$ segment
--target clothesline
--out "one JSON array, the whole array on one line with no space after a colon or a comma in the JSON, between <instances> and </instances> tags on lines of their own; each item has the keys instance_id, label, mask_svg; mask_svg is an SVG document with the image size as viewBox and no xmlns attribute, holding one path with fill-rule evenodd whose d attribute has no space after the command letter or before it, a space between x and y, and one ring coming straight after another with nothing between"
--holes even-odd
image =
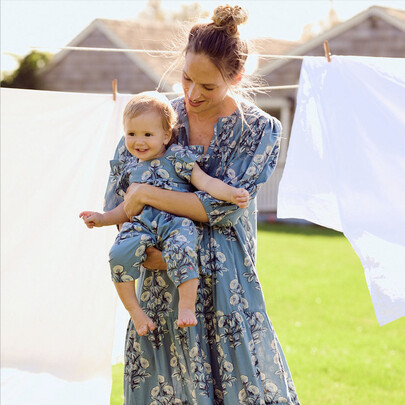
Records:
<instances>
[{"instance_id":1,"label":"clothesline","mask_svg":"<svg viewBox=\"0 0 405 405\"><path fill-rule=\"evenodd\" d=\"M160 54L163 55L165 54L170 55L180 55L181 52L177 51L161 50L132 49L112 48L86 47L73 47L71 46L51 48L43 47L38 47L34 46L30 49L51 49L68 50L81 51L104 52L134 53ZM253 54L256 56L263 58L293 59L304 59L304 56L288 55L259 54Z\"/></svg>"},{"instance_id":2,"label":"clothesline","mask_svg":"<svg viewBox=\"0 0 405 405\"><path fill-rule=\"evenodd\" d=\"M276 90L292 89L296 89L299 87L298 83L297 85L293 85L275 86L270 86L256 87L244 88L244 90L253 91L257 91ZM167 95L178 95L183 93L180 91L178 92L162 92L162 94Z\"/></svg>"},{"instance_id":3,"label":"clothesline","mask_svg":"<svg viewBox=\"0 0 405 405\"><path fill-rule=\"evenodd\" d=\"M90 47L77 47L68 46L64 47L53 48L55 49L80 51L103 52L119 52L140 53L159 54L163 54L178 55L181 53L177 51L159 50L131 49L106 48ZM274 90L297 89L299 84L295 84L293 85L269 86L253 87L244 89L246 90L251 91L267 91ZM259 54L258 57L263 58L295 59L303 59L305 56L279 55L263 55ZM175 92L165 92L162 94L169 95L177 95L182 93L174 91ZM114 101L117 91L117 84L113 85ZM31 47L31 49L50 49L43 47Z\"/></svg>"}]
</instances>

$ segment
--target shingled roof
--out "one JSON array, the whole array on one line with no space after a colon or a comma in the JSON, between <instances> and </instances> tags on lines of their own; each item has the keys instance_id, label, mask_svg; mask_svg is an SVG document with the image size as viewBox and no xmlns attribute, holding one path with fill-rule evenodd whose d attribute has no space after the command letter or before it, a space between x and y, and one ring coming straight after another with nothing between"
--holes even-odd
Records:
<instances>
[{"instance_id":1,"label":"shingled roof","mask_svg":"<svg viewBox=\"0 0 405 405\"><path fill-rule=\"evenodd\" d=\"M365 21L369 19L373 20L377 18L381 19L401 32L405 32L405 11L403 10L377 6L372 6L348 20L336 25L333 27L314 37L306 42L299 44L295 47L290 49L287 54L294 56L298 56L318 54L323 54L323 45L324 40L333 41L333 39L339 36ZM289 63L292 63L291 60L282 59L268 62L266 64L262 64L258 71L259 74L265 76ZM402 42L402 48L405 49L405 47Z\"/></svg>"},{"instance_id":2,"label":"shingled roof","mask_svg":"<svg viewBox=\"0 0 405 405\"><path fill-rule=\"evenodd\" d=\"M266 37L262 38L258 38L250 40L252 51L260 55L284 55L288 53L300 44L300 42L283 40ZM259 58L257 70L259 70L268 63L269 58Z\"/></svg>"},{"instance_id":3,"label":"shingled roof","mask_svg":"<svg viewBox=\"0 0 405 405\"><path fill-rule=\"evenodd\" d=\"M399 20L401 20L405 22L405 10L394 9L385 7L377 6L373 6L374 9L378 9L390 16L391 16Z\"/></svg>"},{"instance_id":4,"label":"shingled roof","mask_svg":"<svg viewBox=\"0 0 405 405\"><path fill-rule=\"evenodd\" d=\"M183 45L182 41L185 35L181 35L184 30L180 24L151 23L132 20L125 21L104 19L97 20L104 25L109 30L122 41L123 48L132 49L152 50L173 51L181 51ZM165 54L153 54L144 52L137 54L145 63L158 77L162 76L176 59L176 56ZM174 83L178 77L178 73L174 70L167 79L170 84Z\"/></svg>"},{"instance_id":5,"label":"shingled roof","mask_svg":"<svg viewBox=\"0 0 405 405\"><path fill-rule=\"evenodd\" d=\"M172 51L177 51L179 55L186 44L187 34L192 24L178 23L151 23L147 21L129 20L96 19L70 42L67 46L82 46L84 39L97 29L103 31L115 48ZM127 55L157 84L159 80L178 57L174 55L149 53L136 53L128 52ZM294 48L299 43L290 41L268 38L258 38L250 41L250 49L259 54L284 54ZM179 82L179 68L175 68L165 79L161 90L170 91L174 83ZM63 50L56 55L47 69L51 68L54 64L61 62L71 50ZM269 60L259 59L259 68ZM94 47L103 47L103 45L94 45Z\"/></svg>"},{"instance_id":6,"label":"shingled roof","mask_svg":"<svg viewBox=\"0 0 405 405\"><path fill-rule=\"evenodd\" d=\"M192 24L190 23L185 24L175 23L169 24L165 23L153 24L137 21L121 21L117 20L99 19L103 24L116 35L131 49L160 50L181 51L186 45L187 34ZM299 42L276 39L275 38L256 38L249 41L250 47L254 53L263 54L280 55L286 53L298 45ZM171 64L175 61L176 57L171 55L142 53L138 55L151 67L151 69L160 76L165 73ZM174 69L172 73L168 75L167 80L171 86L179 80L179 74L178 69ZM266 63L266 59L259 58L258 69Z\"/></svg>"}]
</instances>

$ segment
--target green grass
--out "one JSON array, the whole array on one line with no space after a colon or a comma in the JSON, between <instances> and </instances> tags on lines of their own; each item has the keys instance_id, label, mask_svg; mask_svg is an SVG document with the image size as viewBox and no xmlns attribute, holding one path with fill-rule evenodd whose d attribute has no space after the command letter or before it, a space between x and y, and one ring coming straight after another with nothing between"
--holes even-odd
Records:
<instances>
[{"instance_id":1,"label":"green grass","mask_svg":"<svg viewBox=\"0 0 405 405\"><path fill-rule=\"evenodd\" d=\"M405 338L405 317L380 328L377 322L361 264L346 238L339 233L315 226L300 226L285 224L268 224L259 226L258 239L258 270L266 301L267 309L288 360L302 405L405 405ZM123 405L122 384L123 364L113 366L113 385L111 405Z\"/></svg>"},{"instance_id":2,"label":"green grass","mask_svg":"<svg viewBox=\"0 0 405 405\"><path fill-rule=\"evenodd\" d=\"M123 363L119 363L121 364L117 364L112 367L112 373L113 383L111 393L110 405L121 405L124 403L123 386L123 379L124 367Z\"/></svg>"}]
</instances>

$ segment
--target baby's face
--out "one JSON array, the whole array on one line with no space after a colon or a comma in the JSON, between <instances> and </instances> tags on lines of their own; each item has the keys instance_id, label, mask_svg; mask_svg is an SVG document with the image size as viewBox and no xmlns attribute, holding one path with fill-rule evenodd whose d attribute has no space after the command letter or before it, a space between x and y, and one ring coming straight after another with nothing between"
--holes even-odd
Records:
<instances>
[{"instance_id":1,"label":"baby's face","mask_svg":"<svg viewBox=\"0 0 405 405\"><path fill-rule=\"evenodd\" d=\"M135 156L141 161L150 160L163 156L166 151L166 146L170 139L170 133L163 129L161 117L159 113L155 111L149 111L124 121L125 139L125 143L128 150L131 154Z\"/></svg>"}]
</instances>

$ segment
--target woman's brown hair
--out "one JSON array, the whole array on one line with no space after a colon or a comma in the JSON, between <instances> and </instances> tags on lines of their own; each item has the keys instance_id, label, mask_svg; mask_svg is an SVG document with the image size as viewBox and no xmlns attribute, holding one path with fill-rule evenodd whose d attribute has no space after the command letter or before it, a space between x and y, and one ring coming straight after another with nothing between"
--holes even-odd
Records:
<instances>
[{"instance_id":1,"label":"woman's brown hair","mask_svg":"<svg viewBox=\"0 0 405 405\"><path fill-rule=\"evenodd\" d=\"M247 42L241 39L238 30L238 26L246 21L248 17L247 12L239 6L231 6L227 5L217 7L214 11L212 19L213 23L203 24L197 24L192 27L188 36L188 41L184 53L192 52L198 54L202 53L209 57L212 62L218 69L227 83L232 84L235 78L242 73L247 58L248 52Z\"/></svg>"}]
</instances>

